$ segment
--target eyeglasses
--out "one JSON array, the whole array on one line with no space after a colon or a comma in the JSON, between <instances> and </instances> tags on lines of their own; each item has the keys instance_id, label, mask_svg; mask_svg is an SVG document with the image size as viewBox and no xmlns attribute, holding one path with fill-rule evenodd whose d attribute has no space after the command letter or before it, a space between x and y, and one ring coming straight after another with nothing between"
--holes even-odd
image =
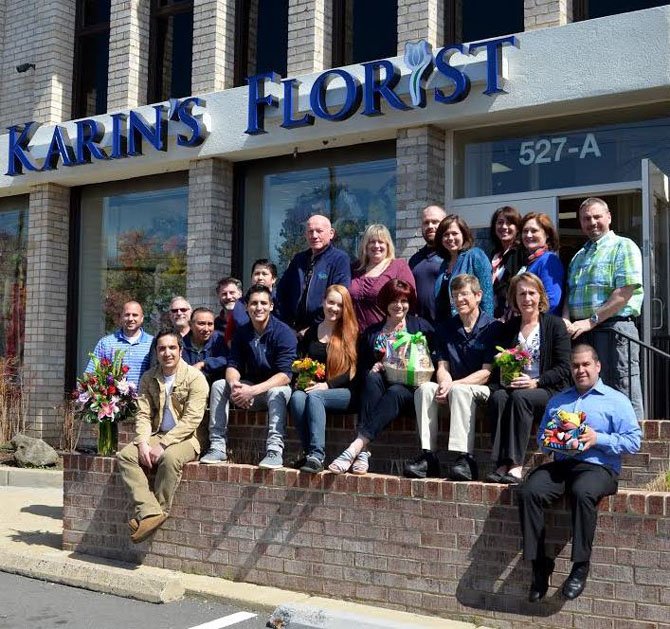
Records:
<instances>
[{"instance_id":1,"label":"eyeglasses","mask_svg":"<svg viewBox=\"0 0 670 629\"><path fill-rule=\"evenodd\" d=\"M174 308L170 309L171 314L172 313L177 313L179 312L184 313L186 312L190 309L186 307L182 308Z\"/></svg>"}]
</instances>

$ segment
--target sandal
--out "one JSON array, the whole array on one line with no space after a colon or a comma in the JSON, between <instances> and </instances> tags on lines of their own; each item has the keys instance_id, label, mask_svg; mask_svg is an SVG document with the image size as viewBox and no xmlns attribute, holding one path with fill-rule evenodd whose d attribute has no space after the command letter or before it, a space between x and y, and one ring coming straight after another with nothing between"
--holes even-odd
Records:
<instances>
[{"instance_id":1,"label":"sandal","mask_svg":"<svg viewBox=\"0 0 670 629\"><path fill-rule=\"evenodd\" d=\"M369 467L369 460L371 453L366 450L362 450L358 455L354 461L351 468L351 472L356 475L363 475L367 474Z\"/></svg>"},{"instance_id":2,"label":"sandal","mask_svg":"<svg viewBox=\"0 0 670 629\"><path fill-rule=\"evenodd\" d=\"M328 466L328 470L335 474L339 474L346 473L351 467L354 460L354 455L350 450L346 449Z\"/></svg>"}]
</instances>

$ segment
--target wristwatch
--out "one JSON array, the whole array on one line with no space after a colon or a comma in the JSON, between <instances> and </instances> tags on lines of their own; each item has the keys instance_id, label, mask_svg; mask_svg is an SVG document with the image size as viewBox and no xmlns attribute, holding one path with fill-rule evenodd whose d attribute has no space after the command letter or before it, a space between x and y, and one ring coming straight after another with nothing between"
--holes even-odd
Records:
<instances>
[{"instance_id":1,"label":"wristwatch","mask_svg":"<svg viewBox=\"0 0 670 629\"><path fill-rule=\"evenodd\" d=\"M589 320L594 326L598 324L599 322L599 317L596 311L590 316Z\"/></svg>"}]
</instances>

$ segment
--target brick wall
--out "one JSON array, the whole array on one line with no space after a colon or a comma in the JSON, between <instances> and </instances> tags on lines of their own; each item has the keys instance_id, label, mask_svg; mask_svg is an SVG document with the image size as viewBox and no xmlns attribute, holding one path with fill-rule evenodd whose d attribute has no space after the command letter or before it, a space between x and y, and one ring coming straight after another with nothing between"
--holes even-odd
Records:
<instances>
[{"instance_id":1,"label":"brick wall","mask_svg":"<svg viewBox=\"0 0 670 629\"><path fill-rule=\"evenodd\" d=\"M532 606L525 601L530 577L527 564L519 559L520 540L514 489L497 485L410 480L370 474L364 477L302 474L293 470L268 471L247 465L187 466L173 506L171 517L150 541L134 547L128 537L129 506L112 458L66 455L65 460L63 548L67 550L333 597L344 597L388 607L480 622L497 627L587 627L667 629L670 616L670 495L625 490L601 503L591 574L585 593L574 602L563 601L555 591L570 570L569 515L562 504L549 512L547 541L559 555L547 601Z\"/></svg>"},{"instance_id":2,"label":"brick wall","mask_svg":"<svg viewBox=\"0 0 670 629\"><path fill-rule=\"evenodd\" d=\"M444 37L444 2L440 0L398 0L398 19L397 23L398 37L398 55L404 55L406 43L425 39L435 47L440 47L445 44Z\"/></svg>"},{"instance_id":3,"label":"brick wall","mask_svg":"<svg viewBox=\"0 0 670 629\"><path fill-rule=\"evenodd\" d=\"M572 0L525 0L524 5L524 30L531 30L564 25L568 23L572 22Z\"/></svg>"},{"instance_id":4,"label":"brick wall","mask_svg":"<svg viewBox=\"0 0 670 629\"><path fill-rule=\"evenodd\" d=\"M288 25L288 45L287 68L288 76L317 72L332 66L332 2L325 0L289 0Z\"/></svg>"},{"instance_id":5,"label":"brick wall","mask_svg":"<svg viewBox=\"0 0 670 629\"><path fill-rule=\"evenodd\" d=\"M192 73L192 94L199 94L223 90L233 86L234 66L233 62L235 35L235 0L195 0L193 12L193 50Z\"/></svg>"}]
</instances>

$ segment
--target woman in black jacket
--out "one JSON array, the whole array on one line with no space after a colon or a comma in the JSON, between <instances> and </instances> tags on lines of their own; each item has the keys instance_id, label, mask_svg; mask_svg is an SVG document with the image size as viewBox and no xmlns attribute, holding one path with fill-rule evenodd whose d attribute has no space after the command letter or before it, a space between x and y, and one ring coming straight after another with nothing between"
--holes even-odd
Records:
<instances>
[{"instance_id":1,"label":"woman in black jacket","mask_svg":"<svg viewBox=\"0 0 670 629\"><path fill-rule=\"evenodd\" d=\"M330 465L328 469L332 472L338 474L351 470L355 474L367 474L370 453L367 449L368 444L378 436L386 426L402 413L414 412L414 387L388 382L384 376L383 356L388 341L392 341L401 332L414 333L421 332L426 335L429 346L432 341L433 329L429 322L417 316L407 314L416 307L416 292L412 285L402 279L391 279L383 286L378 295L378 304L381 310L386 313L386 318L381 322L369 326L362 335L358 355L358 372L364 380L361 395L361 405L356 439Z\"/></svg>"},{"instance_id":2,"label":"woman in black jacket","mask_svg":"<svg viewBox=\"0 0 670 629\"><path fill-rule=\"evenodd\" d=\"M492 392L488 402L488 410L493 432L492 458L497 464L497 470L486 478L491 482L512 484L520 482L525 455L534 419L540 419L551 396L566 387L570 381L570 340L563 320L547 313L549 306L548 299L541 280L532 273L524 272L511 279L509 291L509 302L520 315L514 317L504 325L501 335L502 346L506 349L519 346L531 353L532 363L528 369L505 386L500 386L500 371L497 367L492 373L490 380Z\"/></svg>"},{"instance_id":3,"label":"woman in black jacket","mask_svg":"<svg viewBox=\"0 0 670 629\"><path fill-rule=\"evenodd\" d=\"M515 276L523 265L525 256L521 241L521 230L522 218L518 210L511 206L504 206L497 209L493 214L490 225L490 237L494 247L491 258L494 300L494 317L503 320L508 320L513 312L508 302L508 291L511 278Z\"/></svg>"}]
</instances>

